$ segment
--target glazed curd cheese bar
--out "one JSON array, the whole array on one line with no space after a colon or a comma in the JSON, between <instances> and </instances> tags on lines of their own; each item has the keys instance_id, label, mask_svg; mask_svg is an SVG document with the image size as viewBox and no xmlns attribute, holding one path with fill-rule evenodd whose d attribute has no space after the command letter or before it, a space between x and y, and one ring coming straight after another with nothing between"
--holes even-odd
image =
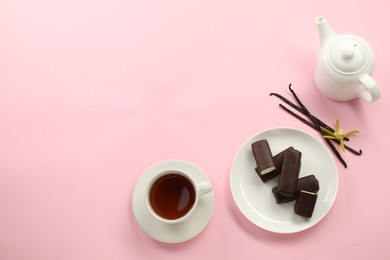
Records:
<instances>
[{"instance_id":1,"label":"glazed curd cheese bar","mask_svg":"<svg viewBox=\"0 0 390 260\"><path fill-rule=\"evenodd\" d=\"M314 210L317 198L317 194L315 193L303 190L300 190L294 208L294 212L299 215L304 217L311 218Z\"/></svg>"},{"instance_id":2,"label":"glazed curd cheese bar","mask_svg":"<svg viewBox=\"0 0 390 260\"><path fill-rule=\"evenodd\" d=\"M312 174L312 175L305 176L298 179L297 186L295 194L291 197L287 197L280 194L276 191L277 187L274 187L272 190L273 193L277 204L286 203L294 200L297 199L300 190L302 190L314 193L318 192L319 188L319 183L316 177Z\"/></svg>"},{"instance_id":3,"label":"glazed curd cheese bar","mask_svg":"<svg viewBox=\"0 0 390 260\"><path fill-rule=\"evenodd\" d=\"M255 159L259 174L261 176L269 173L276 169L275 165L274 164L273 158L269 145L268 141L266 139L262 139L251 144L253 154Z\"/></svg>"},{"instance_id":4,"label":"glazed curd cheese bar","mask_svg":"<svg viewBox=\"0 0 390 260\"><path fill-rule=\"evenodd\" d=\"M278 193L286 197L292 197L296 193L298 180L301 164L301 152L295 149L291 149L286 151L284 156L283 163L280 175L279 183L276 189Z\"/></svg>"},{"instance_id":5,"label":"glazed curd cheese bar","mask_svg":"<svg viewBox=\"0 0 390 260\"><path fill-rule=\"evenodd\" d=\"M266 174L260 174L258 167L255 168L255 170L260 178L263 182L266 182L274 178L280 174L282 168L284 156L285 156L285 152L288 150L293 149L293 147L290 147L286 149L277 154L278 155L273 156L273 160L275 168L274 170Z\"/></svg>"}]
</instances>

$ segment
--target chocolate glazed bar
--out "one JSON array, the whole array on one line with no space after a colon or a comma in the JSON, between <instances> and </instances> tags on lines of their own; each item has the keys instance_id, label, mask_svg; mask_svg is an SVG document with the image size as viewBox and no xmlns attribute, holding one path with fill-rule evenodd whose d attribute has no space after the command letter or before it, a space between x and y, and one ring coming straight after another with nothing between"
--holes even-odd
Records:
<instances>
[{"instance_id":1,"label":"chocolate glazed bar","mask_svg":"<svg viewBox=\"0 0 390 260\"><path fill-rule=\"evenodd\" d=\"M272 190L273 193L277 204L286 203L295 200L298 196L300 190L304 190L309 192L316 193L319 189L319 183L317 179L314 175L307 175L309 176L302 177L298 179L296 192L295 192L294 196L290 197L286 197L280 194L276 191L277 187L274 187Z\"/></svg>"},{"instance_id":2,"label":"chocolate glazed bar","mask_svg":"<svg viewBox=\"0 0 390 260\"><path fill-rule=\"evenodd\" d=\"M317 198L317 194L315 193L310 192L302 190L300 190L299 193L294 209L294 212L299 215L304 217L311 218L314 210Z\"/></svg>"},{"instance_id":3,"label":"chocolate glazed bar","mask_svg":"<svg viewBox=\"0 0 390 260\"><path fill-rule=\"evenodd\" d=\"M252 146L252 152L254 156L257 166L260 175L264 175L269 173L276 169L273 159L271 151L267 140L263 139L262 140L252 143L251 148Z\"/></svg>"},{"instance_id":4,"label":"chocolate glazed bar","mask_svg":"<svg viewBox=\"0 0 390 260\"><path fill-rule=\"evenodd\" d=\"M284 156L286 151L294 148L291 146L290 147L284 150L277 154L278 155L273 156L273 160L275 168L274 170L266 174L260 174L258 167L255 168L255 170L260 178L263 182L266 182L274 178L280 174L282 168Z\"/></svg>"},{"instance_id":5,"label":"chocolate glazed bar","mask_svg":"<svg viewBox=\"0 0 390 260\"><path fill-rule=\"evenodd\" d=\"M276 189L278 193L286 197L293 197L296 192L298 180L301 164L301 152L295 149L291 149L286 151L284 158L280 176L279 183Z\"/></svg>"}]
</instances>

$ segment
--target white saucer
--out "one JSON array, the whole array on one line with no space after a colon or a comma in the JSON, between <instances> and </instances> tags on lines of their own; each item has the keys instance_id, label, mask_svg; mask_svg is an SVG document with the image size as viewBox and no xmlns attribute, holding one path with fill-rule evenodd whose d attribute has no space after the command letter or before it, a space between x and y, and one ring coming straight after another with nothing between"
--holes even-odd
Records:
<instances>
[{"instance_id":1,"label":"white saucer","mask_svg":"<svg viewBox=\"0 0 390 260\"><path fill-rule=\"evenodd\" d=\"M148 211L144 202L144 194L147 183L158 173L167 170L177 170L185 172L195 178L195 181L210 181L206 174L199 168L193 164L180 160L166 160L156 164L147 169L140 177L133 191L132 200L132 209L137 222L147 235L159 241L169 243L177 243L186 241L196 236L206 227L210 220L214 210L214 191L213 191L201 196L196 209L189 219L183 222L176 224L169 224L163 223L152 216L149 211Z\"/></svg>"},{"instance_id":2,"label":"white saucer","mask_svg":"<svg viewBox=\"0 0 390 260\"><path fill-rule=\"evenodd\" d=\"M252 222L256 225L262 228L273 232L282 233L292 233L301 231L312 227L325 217L331 208L335 200L338 189L338 173L335 161L333 157L326 146L316 138L306 133L296 129L288 128L273 128L257 134L245 142L238 152L235 158L231 169L230 180L231 191L235 201L242 213ZM275 154L291 146L302 152L300 177L312 174L318 179L320 186L316 205L313 214L312 218L306 218L299 216L294 213L294 207L295 201L283 204L276 204L271 188L278 185L278 177L265 183L260 180L255 171L256 164L251 149L251 143L262 139L267 139L269 143L272 153Z\"/></svg>"}]
</instances>

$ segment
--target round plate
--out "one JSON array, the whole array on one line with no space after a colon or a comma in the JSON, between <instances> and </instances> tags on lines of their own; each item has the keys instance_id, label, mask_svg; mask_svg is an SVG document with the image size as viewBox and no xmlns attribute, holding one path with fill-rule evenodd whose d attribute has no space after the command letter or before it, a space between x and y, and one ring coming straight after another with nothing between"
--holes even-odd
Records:
<instances>
[{"instance_id":1,"label":"round plate","mask_svg":"<svg viewBox=\"0 0 390 260\"><path fill-rule=\"evenodd\" d=\"M214 191L208 193L200 197L199 202L196 209L190 217L190 218L183 222L176 224L167 224L160 221L153 217L149 211L148 211L144 201L144 197L146 186L153 177L160 172L168 170L176 170L185 172L191 176L197 181L210 181L204 172L195 165L185 161L179 160L166 160L158 163L152 166L141 175L133 191L132 200L132 205L133 213L137 222L147 235L161 242L172 243L184 242L196 236L206 227L210 220L214 209Z\"/></svg>"},{"instance_id":2,"label":"round plate","mask_svg":"<svg viewBox=\"0 0 390 260\"><path fill-rule=\"evenodd\" d=\"M338 173L335 161L325 145L313 136L299 130L290 128L273 128L257 134L245 142L236 155L231 169L230 180L231 191L235 201L242 213L252 222L256 225L266 230L279 233L290 233L297 232L308 229L316 224L325 217L331 208L335 200L338 188ZM294 213L294 207L295 201L277 205L271 189L278 185L279 178L277 177L264 184L254 170L256 165L251 148L252 143L262 139L267 139L271 150L274 155L291 146L302 152L300 177L312 174L314 174L319 181L320 187L316 204L312 218L305 218Z\"/></svg>"}]
</instances>

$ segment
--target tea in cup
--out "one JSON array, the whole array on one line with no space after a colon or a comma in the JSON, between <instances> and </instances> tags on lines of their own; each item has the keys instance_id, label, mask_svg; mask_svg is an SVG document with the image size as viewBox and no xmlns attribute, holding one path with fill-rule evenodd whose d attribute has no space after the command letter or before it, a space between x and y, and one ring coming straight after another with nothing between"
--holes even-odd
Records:
<instances>
[{"instance_id":1,"label":"tea in cup","mask_svg":"<svg viewBox=\"0 0 390 260\"><path fill-rule=\"evenodd\" d=\"M151 180L145 193L145 202L148 210L156 219L169 224L173 224L182 222L189 218L195 210L202 195L206 194L212 191L211 183L207 181L197 182L190 175L180 171L174 170L168 170L158 174Z\"/></svg>"}]
</instances>

